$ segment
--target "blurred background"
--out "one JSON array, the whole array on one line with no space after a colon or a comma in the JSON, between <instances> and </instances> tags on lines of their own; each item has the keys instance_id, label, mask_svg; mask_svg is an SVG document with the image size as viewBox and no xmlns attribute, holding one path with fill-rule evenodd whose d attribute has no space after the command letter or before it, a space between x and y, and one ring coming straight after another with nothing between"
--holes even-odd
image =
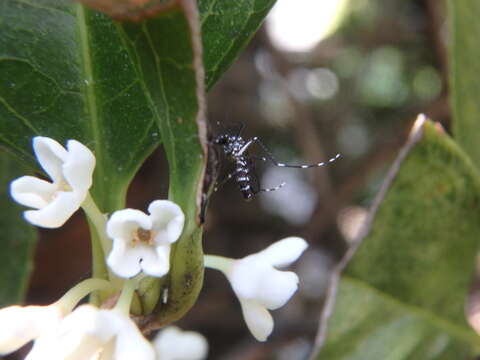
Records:
<instances>
[{"instance_id":1,"label":"blurred background","mask_svg":"<svg viewBox=\"0 0 480 360\"><path fill-rule=\"evenodd\" d=\"M262 187L273 187L284 181L286 186L275 192L261 194L249 202L245 202L234 181L229 182L211 197L205 223L204 248L206 253L239 258L258 251L287 236L303 236L311 247L293 267L301 279L299 291L285 307L274 312L275 330L267 343L259 343L249 334L242 317L239 304L223 275L210 270L206 271L204 288L196 305L178 325L185 329L201 331L208 339L211 347L209 359L245 360L266 359L291 360L306 359L314 338L330 272L355 236L388 168L404 141L417 114L423 112L449 129L450 112L447 99L446 44L448 36L444 0L279 0L267 20L235 63L208 94L208 114L212 135L235 133L241 124L245 124L244 137L258 136L280 162L294 164L317 163L340 153L343 157L327 167L303 170L279 168L269 163L259 163L255 172ZM37 249L35 268L28 295L27 303L51 303L76 282L88 276L90 265L88 233L82 214L78 214L59 230L42 230ZM160 149L150 157L140 171L129 192L129 206L144 210L152 199L166 196L168 185L168 166ZM228 164L222 164L221 175L228 172ZM258 147L251 152L263 155ZM75 240L64 242L66 236Z\"/></svg>"}]
</instances>

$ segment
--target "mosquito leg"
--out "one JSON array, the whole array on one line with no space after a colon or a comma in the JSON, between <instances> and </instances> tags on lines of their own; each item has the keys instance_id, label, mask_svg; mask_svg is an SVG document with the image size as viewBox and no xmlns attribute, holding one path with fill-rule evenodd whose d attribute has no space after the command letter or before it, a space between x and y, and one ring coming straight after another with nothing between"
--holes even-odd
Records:
<instances>
[{"instance_id":1,"label":"mosquito leg","mask_svg":"<svg viewBox=\"0 0 480 360\"><path fill-rule=\"evenodd\" d=\"M233 178L234 173L230 173L223 179L219 182L216 183L214 188L214 192L218 191L218 190L226 184L229 180Z\"/></svg>"},{"instance_id":2,"label":"mosquito leg","mask_svg":"<svg viewBox=\"0 0 480 360\"><path fill-rule=\"evenodd\" d=\"M270 192L275 191L280 189L287 184L284 182L282 182L282 183L275 187L271 188L262 188L257 191L260 192Z\"/></svg>"},{"instance_id":3,"label":"mosquito leg","mask_svg":"<svg viewBox=\"0 0 480 360\"><path fill-rule=\"evenodd\" d=\"M251 157L251 159L260 161L264 161L265 162L270 160L265 157L258 156L254 155L253 155L249 157Z\"/></svg>"},{"instance_id":4,"label":"mosquito leg","mask_svg":"<svg viewBox=\"0 0 480 360\"><path fill-rule=\"evenodd\" d=\"M245 128L246 126L246 124L244 120L242 123L241 121L240 127L238 131L237 138L241 136L241 134Z\"/></svg>"},{"instance_id":5,"label":"mosquito leg","mask_svg":"<svg viewBox=\"0 0 480 360\"><path fill-rule=\"evenodd\" d=\"M262 149L266 153L266 157L251 156L253 159L264 161L270 160L274 165L280 167L294 168L307 169L305 168L321 167L333 162L337 160L340 156L340 154L336 154L335 156L331 158L326 161L315 164L301 165L291 165L283 163L277 162L270 151L267 148L259 139L258 137L254 137L246 143L240 151L242 153L248 149L253 143L257 143Z\"/></svg>"}]
</instances>

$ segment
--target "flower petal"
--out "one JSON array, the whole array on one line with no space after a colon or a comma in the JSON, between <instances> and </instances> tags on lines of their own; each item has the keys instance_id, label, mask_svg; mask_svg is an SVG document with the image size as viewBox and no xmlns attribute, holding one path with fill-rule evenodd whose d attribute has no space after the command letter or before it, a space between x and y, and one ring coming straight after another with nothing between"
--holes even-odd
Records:
<instances>
[{"instance_id":1,"label":"flower petal","mask_svg":"<svg viewBox=\"0 0 480 360\"><path fill-rule=\"evenodd\" d=\"M112 311L104 310L103 311L91 305L82 305L64 319L60 326L56 335L56 339L57 343L55 347L59 348L61 354L61 359L76 360L90 359L96 354L103 350L103 348L113 341L120 328L116 319L109 316Z\"/></svg>"},{"instance_id":2,"label":"flower petal","mask_svg":"<svg viewBox=\"0 0 480 360\"><path fill-rule=\"evenodd\" d=\"M144 273L148 275L157 277L161 277L168 273L170 265L169 261L170 251L170 244L165 246L157 246L154 250L152 247L151 251L145 251L142 255L141 267Z\"/></svg>"},{"instance_id":3,"label":"flower petal","mask_svg":"<svg viewBox=\"0 0 480 360\"><path fill-rule=\"evenodd\" d=\"M62 226L80 206L84 199L84 196L75 192L57 192L56 196L53 201L46 206L38 210L29 210L24 212L25 219L34 225L46 228L56 228Z\"/></svg>"},{"instance_id":4,"label":"flower petal","mask_svg":"<svg viewBox=\"0 0 480 360\"><path fill-rule=\"evenodd\" d=\"M257 293L255 299L268 309L273 310L280 308L291 298L298 288L298 284L299 280L297 275L293 272L281 271L272 268L268 273L263 275L257 285Z\"/></svg>"},{"instance_id":5,"label":"flower petal","mask_svg":"<svg viewBox=\"0 0 480 360\"><path fill-rule=\"evenodd\" d=\"M254 337L259 341L266 341L267 337L270 335L273 330L274 321L271 315L265 307L254 301L250 300L245 300L239 299L241 306L243 315L248 328Z\"/></svg>"},{"instance_id":6,"label":"flower petal","mask_svg":"<svg viewBox=\"0 0 480 360\"><path fill-rule=\"evenodd\" d=\"M57 339L53 335L57 332L52 332L47 335L38 337L35 341L32 348L28 354L25 358L25 360L42 360L46 359L53 360L63 360L58 347L57 343Z\"/></svg>"},{"instance_id":7,"label":"flower petal","mask_svg":"<svg viewBox=\"0 0 480 360\"><path fill-rule=\"evenodd\" d=\"M231 283L233 289L237 296L246 300L255 300L267 308L273 310L282 306L288 301L298 288L298 277L295 273L291 272L276 270L269 264L262 261L262 258L256 255L251 255L235 263L231 271L227 276Z\"/></svg>"},{"instance_id":8,"label":"flower petal","mask_svg":"<svg viewBox=\"0 0 480 360\"><path fill-rule=\"evenodd\" d=\"M47 137L38 136L33 138L33 146L36 157L38 161L41 166L54 182L59 182L64 178L62 172L62 166L64 162L68 155L66 149L60 144L56 141L52 139Z\"/></svg>"},{"instance_id":9,"label":"flower petal","mask_svg":"<svg viewBox=\"0 0 480 360\"><path fill-rule=\"evenodd\" d=\"M107 259L107 263L114 273L120 277L129 278L136 276L141 270L141 262L144 257L148 256L148 252L154 252L153 248L138 243L135 247L131 247L121 240L118 241L114 241L112 250Z\"/></svg>"},{"instance_id":10,"label":"flower petal","mask_svg":"<svg viewBox=\"0 0 480 360\"><path fill-rule=\"evenodd\" d=\"M250 300L255 299L258 293L259 283L262 285L266 282L268 287L268 281L262 281L266 274L268 274L273 267L269 264L258 260L258 256L254 254L239 260L235 261L229 272L226 273L234 291L239 298L249 299Z\"/></svg>"},{"instance_id":11,"label":"flower petal","mask_svg":"<svg viewBox=\"0 0 480 360\"><path fill-rule=\"evenodd\" d=\"M73 190L78 191L88 191L92 184L92 177L95 166L95 157L91 151L86 146L75 140L69 140L67 143L68 154L62 167L63 175L65 179Z\"/></svg>"},{"instance_id":12,"label":"flower petal","mask_svg":"<svg viewBox=\"0 0 480 360\"><path fill-rule=\"evenodd\" d=\"M119 321L121 326L117 336L114 353L112 358L116 360L130 360L134 359L149 360L155 360L155 352L153 347L143 336L135 324L132 320L114 311L110 311L111 315L120 317L116 320Z\"/></svg>"},{"instance_id":13,"label":"flower petal","mask_svg":"<svg viewBox=\"0 0 480 360\"><path fill-rule=\"evenodd\" d=\"M32 176L23 176L11 182L10 187L10 192L13 199L20 204L37 209L47 206L57 190L57 186L51 183Z\"/></svg>"},{"instance_id":14,"label":"flower petal","mask_svg":"<svg viewBox=\"0 0 480 360\"><path fill-rule=\"evenodd\" d=\"M0 355L5 355L18 349L30 341L37 337L43 332L55 327L60 321L62 317L62 312L60 308L54 305L48 306L29 306L25 307L17 306L11 306L0 310L0 337Z\"/></svg>"},{"instance_id":15,"label":"flower petal","mask_svg":"<svg viewBox=\"0 0 480 360\"><path fill-rule=\"evenodd\" d=\"M133 209L125 209L114 212L107 222L106 231L108 236L116 241L119 239L126 242L130 242L133 238L133 232L140 228L151 231L152 223L149 216L139 210Z\"/></svg>"},{"instance_id":16,"label":"flower petal","mask_svg":"<svg viewBox=\"0 0 480 360\"><path fill-rule=\"evenodd\" d=\"M31 353L39 353L38 359L42 359L41 354L50 355L44 358L51 359L51 355L54 350L59 359L77 360L90 359L97 353L102 350L105 345L114 340L118 327L116 323L112 321L97 308L91 305L81 305L63 320L55 333L49 336L40 338L35 343Z\"/></svg>"},{"instance_id":17,"label":"flower petal","mask_svg":"<svg viewBox=\"0 0 480 360\"><path fill-rule=\"evenodd\" d=\"M153 226L152 230L156 233L155 241L158 243L162 243L166 242L173 243L179 238L183 230L185 218L181 208L173 202L166 200L157 200L150 203L148 210L152 219Z\"/></svg>"},{"instance_id":18,"label":"flower petal","mask_svg":"<svg viewBox=\"0 0 480 360\"><path fill-rule=\"evenodd\" d=\"M268 247L255 255L263 257L263 261L270 263L271 265L280 267L287 266L297 260L305 250L308 246L308 244L304 239L297 237L288 237L273 244Z\"/></svg>"},{"instance_id":19,"label":"flower petal","mask_svg":"<svg viewBox=\"0 0 480 360\"><path fill-rule=\"evenodd\" d=\"M56 330L37 340L26 360L79 360L92 359L101 354L102 359L126 360L135 358L149 360L154 360L154 348L142 335L132 320L125 315L114 310L101 310L91 305L82 305L64 319Z\"/></svg>"},{"instance_id":20,"label":"flower petal","mask_svg":"<svg viewBox=\"0 0 480 360\"><path fill-rule=\"evenodd\" d=\"M155 347L158 359L167 360L201 360L206 358L208 353L208 344L204 336L196 332L190 331L182 331L178 328L174 326L169 326L158 333L158 334L153 341L154 348Z\"/></svg>"}]
</instances>

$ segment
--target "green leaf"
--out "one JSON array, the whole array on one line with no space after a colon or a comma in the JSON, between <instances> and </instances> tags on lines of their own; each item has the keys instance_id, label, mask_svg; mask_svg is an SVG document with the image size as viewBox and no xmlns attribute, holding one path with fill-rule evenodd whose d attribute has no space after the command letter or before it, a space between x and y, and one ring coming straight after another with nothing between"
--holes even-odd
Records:
<instances>
[{"instance_id":1,"label":"green leaf","mask_svg":"<svg viewBox=\"0 0 480 360\"><path fill-rule=\"evenodd\" d=\"M32 166L36 166L31 150L31 138L37 135L48 136L62 143L71 137L85 144L96 154L97 164L94 176L94 197L103 211L112 211L122 206L127 187L132 177L145 158L159 142L155 114L152 110L151 100L145 94L143 81L136 70L135 60L130 58L123 38L110 18L87 9L70 1L60 0L4 0L0 4L0 77L0 145L29 162Z\"/></svg>"},{"instance_id":2,"label":"green leaf","mask_svg":"<svg viewBox=\"0 0 480 360\"><path fill-rule=\"evenodd\" d=\"M23 219L22 214L21 207L15 204L9 194L9 183L16 178L25 174L25 168L21 166L7 154L3 153L0 157L0 202L2 215L0 218L0 243L2 248L0 252L0 261L1 265L0 278L0 307L8 305L21 303L27 287L29 275L32 269L33 263L34 245L37 238L37 231Z\"/></svg>"},{"instance_id":3,"label":"green leaf","mask_svg":"<svg viewBox=\"0 0 480 360\"><path fill-rule=\"evenodd\" d=\"M203 259L200 224L198 218L201 205L201 193L206 161L206 125L204 111L204 83L200 34L197 8L189 1L179 2L183 5L139 25L128 23L117 25L118 31L123 35L131 57L138 61L138 72L142 77L147 92L152 99L169 165L169 198L181 206L186 216L186 224L181 237L172 247L171 261L172 265L168 277L162 280L161 288L168 288L168 303L160 305L161 313L158 318L162 325L180 318L194 303L201 288L203 277ZM157 291L156 280L150 281L144 286L147 290L141 294L147 300L151 295L150 289Z\"/></svg>"},{"instance_id":4,"label":"green leaf","mask_svg":"<svg viewBox=\"0 0 480 360\"><path fill-rule=\"evenodd\" d=\"M440 128L431 123L418 120L407 144L392 167L374 205L360 238L358 249L352 248L334 276L328 302L323 314L323 321L317 344L325 342L318 359L418 360L439 359L466 359L480 352L480 339L467 324L464 315L464 305L473 272L480 234L478 214L480 201L480 177L470 160ZM340 279L340 270L347 265Z\"/></svg>"},{"instance_id":5,"label":"green leaf","mask_svg":"<svg viewBox=\"0 0 480 360\"><path fill-rule=\"evenodd\" d=\"M201 15L202 34L204 51L204 63L206 74L206 86L209 90L219 78L233 62L246 45L262 23L265 17L271 8L275 4L275 0L238 0L234 1L214 0L199 0L199 7Z\"/></svg>"},{"instance_id":6,"label":"green leaf","mask_svg":"<svg viewBox=\"0 0 480 360\"><path fill-rule=\"evenodd\" d=\"M480 83L477 78L480 71L480 48L479 44L480 30L480 2L476 0L448 0L449 10L450 33L451 35L449 50L451 101L454 119L453 128L456 141L469 155L476 164L480 165L480 148L478 144L478 135L480 131Z\"/></svg>"}]
</instances>

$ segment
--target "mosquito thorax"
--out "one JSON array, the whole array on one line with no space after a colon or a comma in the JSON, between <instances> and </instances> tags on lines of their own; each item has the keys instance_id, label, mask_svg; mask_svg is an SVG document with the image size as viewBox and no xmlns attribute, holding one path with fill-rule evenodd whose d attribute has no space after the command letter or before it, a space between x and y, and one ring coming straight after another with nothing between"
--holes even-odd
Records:
<instances>
[{"instance_id":1,"label":"mosquito thorax","mask_svg":"<svg viewBox=\"0 0 480 360\"><path fill-rule=\"evenodd\" d=\"M222 146L224 154L235 159L237 155L242 148L245 142L241 136L237 136L225 134L216 137L213 142L216 145Z\"/></svg>"}]
</instances>

